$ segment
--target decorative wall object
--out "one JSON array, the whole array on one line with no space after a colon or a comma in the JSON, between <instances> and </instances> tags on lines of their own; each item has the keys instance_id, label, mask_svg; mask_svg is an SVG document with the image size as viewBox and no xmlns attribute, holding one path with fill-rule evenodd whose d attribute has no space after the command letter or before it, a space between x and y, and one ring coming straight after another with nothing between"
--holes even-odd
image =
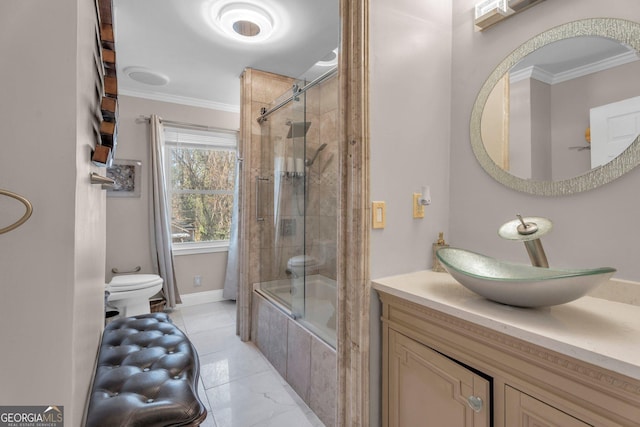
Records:
<instances>
[{"instance_id":1,"label":"decorative wall object","mask_svg":"<svg viewBox=\"0 0 640 427\"><path fill-rule=\"evenodd\" d=\"M92 157L93 163L98 166L111 166L114 159L117 141L118 97L116 69L115 37L113 27L113 7L112 0L99 0L97 4L98 8L99 28L96 33L99 57L96 61L97 72L101 83L99 91L100 99L100 109L98 130L99 136Z\"/></svg>"},{"instance_id":2,"label":"decorative wall object","mask_svg":"<svg viewBox=\"0 0 640 427\"><path fill-rule=\"evenodd\" d=\"M109 197L140 197L141 191L141 161L133 160L114 160L112 166L107 168L107 176L115 181L115 184L106 190Z\"/></svg>"}]
</instances>

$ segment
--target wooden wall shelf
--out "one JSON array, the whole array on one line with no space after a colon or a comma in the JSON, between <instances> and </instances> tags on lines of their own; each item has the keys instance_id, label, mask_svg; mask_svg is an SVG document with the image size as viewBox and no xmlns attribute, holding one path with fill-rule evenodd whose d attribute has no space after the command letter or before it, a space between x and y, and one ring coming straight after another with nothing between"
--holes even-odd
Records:
<instances>
[{"instance_id":1,"label":"wooden wall shelf","mask_svg":"<svg viewBox=\"0 0 640 427\"><path fill-rule=\"evenodd\" d=\"M100 119L99 132L100 138L92 155L92 161L99 166L109 166L112 162L115 155L117 136L118 108L118 92L117 77L115 35L113 29L113 7L112 0L97 0L96 4L97 8L99 26L96 30L99 46L101 62L98 72L101 81L100 98Z\"/></svg>"}]
</instances>

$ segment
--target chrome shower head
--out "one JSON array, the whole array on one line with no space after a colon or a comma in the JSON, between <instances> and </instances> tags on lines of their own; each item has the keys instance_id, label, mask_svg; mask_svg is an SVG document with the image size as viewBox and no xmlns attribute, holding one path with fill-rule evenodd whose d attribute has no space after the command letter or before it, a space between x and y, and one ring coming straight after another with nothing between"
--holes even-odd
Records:
<instances>
[{"instance_id":1,"label":"chrome shower head","mask_svg":"<svg viewBox=\"0 0 640 427\"><path fill-rule=\"evenodd\" d=\"M294 122L288 121L287 123L290 127L287 135L287 139L305 136L312 122Z\"/></svg>"},{"instance_id":2,"label":"chrome shower head","mask_svg":"<svg viewBox=\"0 0 640 427\"><path fill-rule=\"evenodd\" d=\"M327 145L326 143L322 143L316 151L311 159L306 159L305 161L305 165L308 167L312 165L315 161L320 152L321 151L325 149Z\"/></svg>"}]
</instances>

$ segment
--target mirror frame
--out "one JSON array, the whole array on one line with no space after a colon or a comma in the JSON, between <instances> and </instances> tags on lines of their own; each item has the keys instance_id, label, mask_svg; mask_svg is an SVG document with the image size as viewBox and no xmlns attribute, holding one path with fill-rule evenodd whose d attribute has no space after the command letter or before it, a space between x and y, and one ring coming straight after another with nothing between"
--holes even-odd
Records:
<instances>
[{"instance_id":1,"label":"mirror frame","mask_svg":"<svg viewBox=\"0 0 640 427\"><path fill-rule=\"evenodd\" d=\"M490 158L484 146L481 135L481 119L486 101L497 82L518 62L531 52L551 43L568 38L580 36L601 36L616 40L631 47L640 53L640 23L616 18L592 18L571 22L555 27L536 36L521 45L505 58L495 69L485 82L479 92L473 107L470 123L470 135L472 148L477 160L485 171L498 182L512 189L530 194L548 196L557 196L573 194L593 189L617 179L640 164L640 136L620 155L608 163L575 177L557 181L536 181L517 177L502 169Z\"/></svg>"}]
</instances>

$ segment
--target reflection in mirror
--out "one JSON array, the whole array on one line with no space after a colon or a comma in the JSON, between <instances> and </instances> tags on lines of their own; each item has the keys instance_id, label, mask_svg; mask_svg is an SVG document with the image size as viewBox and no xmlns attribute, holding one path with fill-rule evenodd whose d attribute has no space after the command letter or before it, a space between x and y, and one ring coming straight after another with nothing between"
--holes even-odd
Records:
<instances>
[{"instance_id":1,"label":"reflection in mirror","mask_svg":"<svg viewBox=\"0 0 640 427\"><path fill-rule=\"evenodd\" d=\"M514 65L497 83L489 96L482 115L482 140L492 160L505 170L520 178L556 181L581 175L593 168L607 163L625 150L640 133L640 79L634 77L640 75L640 58L635 50L613 39L595 36L580 36L551 43L531 53Z\"/></svg>"},{"instance_id":2,"label":"reflection in mirror","mask_svg":"<svg viewBox=\"0 0 640 427\"><path fill-rule=\"evenodd\" d=\"M526 42L500 64L485 83L474 106L471 124L472 147L481 165L497 180L510 187L535 194L557 195L583 191L612 180L636 165L640 131L640 80L636 76L640 75L640 24L622 20L605 18L578 21L554 28Z\"/></svg>"}]
</instances>

